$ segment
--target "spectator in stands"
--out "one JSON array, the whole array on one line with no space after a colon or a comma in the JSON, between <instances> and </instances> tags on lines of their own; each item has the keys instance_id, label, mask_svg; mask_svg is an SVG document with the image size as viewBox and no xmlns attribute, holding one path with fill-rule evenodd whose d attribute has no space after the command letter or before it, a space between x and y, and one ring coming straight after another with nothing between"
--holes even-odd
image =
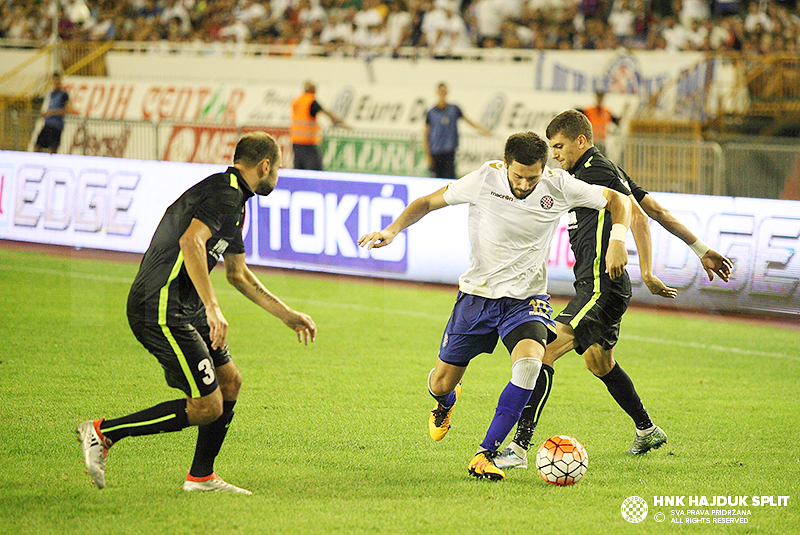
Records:
<instances>
[{"instance_id":1,"label":"spectator in stands","mask_svg":"<svg viewBox=\"0 0 800 535\"><path fill-rule=\"evenodd\" d=\"M69 94L62 88L61 74L57 72L52 75L52 89L44 106L44 111L41 113L44 118L44 125L37 137L34 147L35 152L48 152L52 154L57 152L60 145L61 139L65 124L64 118L66 114L73 112L69 100Z\"/></svg>"},{"instance_id":2,"label":"spectator in stands","mask_svg":"<svg viewBox=\"0 0 800 535\"><path fill-rule=\"evenodd\" d=\"M426 37L423 28L424 19L432 9L432 5L431 0L409 0L410 4L409 10L412 15L409 34L407 40L407 45L414 47L426 46Z\"/></svg>"},{"instance_id":3,"label":"spectator in stands","mask_svg":"<svg viewBox=\"0 0 800 535\"><path fill-rule=\"evenodd\" d=\"M686 37L687 49L697 51L710 50L708 39L709 37L709 30L703 25L701 25L701 20L696 18L691 20L690 24L686 30Z\"/></svg>"},{"instance_id":4,"label":"spectator in stands","mask_svg":"<svg viewBox=\"0 0 800 535\"><path fill-rule=\"evenodd\" d=\"M342 51L352 48L354 41L355 28L354 19L356 12L355 8L352 7L345 10L338 10L333 12L328 23L323 29L320 40L323 45L329 46L331 52Z\"/></svg>"},{"instance_id":5,"label":"spectator in stands","mask_svg":"<svg viewBox=\"0 0 800 535\"><path fill-rule=\"evenodd\" d=\"M440 26L432 12L447 11L442 2L435 10L431 0L365 0L334 0L79 0L60 0L67 9L59 11L59 35L66 40L150 41L154 50L168 50L167 41L183 42L191 35L196 43L206 42L204 53L232 48L214 44L229 39L267 44L303 44L309 54L321 42L329 54L352 54L365 47L375 54L398 55L401 46L428 48L434 55L446 56L452 48L446 44L446 31L430 29ZM460 0L448 0L456 6L451 12L466 23L466 39L459 29L457 41L473 46L532 47L538 49L611 49L620 45L641 49L690 50L741 50L797 53L800 35L800 8L792 0L578 0ZM46 40L53 27L53 1L0 0L0 38ZM360 46L354 47L355 19L368 30L355 37ZM225 22L225 15L231 15L237 22ZM433 34L439 44L428 45ZM432 16L423 32L424 18ZM382 23L376 23L375 12L379 13ZM322 31L313 22L321 19ZM80 10L68 9L80 3ZM340 22L326 24L331 19Z\"/></svg>"},{"instance_id":6,"label":"spectator in stands","mask_svg":"<svg viewBox=\"0 0 800 535\"><path fill-rule=\"evenodd\" d=\"M546 21L553 23L560 23L574 18L577 13L577 8L578 0L528 0L523 6L523 12L527 13L529 17L539 20Z\"/></svg>"},{"instance_id":7,"label":"spectator in stands","mask_svg":"<svg viewBox=\"0 0 800 535\"><path fill-rule=\"evenodd\" d=\"M162 12L160 16L160 23L167 26L172 20L178 20L180 25L180 30L182 35L189 35L192 29L191 16L186 5L186 0L168 0L166 8Z\"/></svg>"},{"instance_id":8,"label":"spectator in stands","mask_svg":"<svg viewBox=\"0 0 800 535\"><path fill-rule=\"evenodd\" d=\"M685 27L691 27L692 21L697 20L702 21L708 19L711 15L708 0L682 0L679 16L679 22Z\"/></svg>"},{"instance_id":9,"label":"spectator in stands","mask_svg":"<svg viewBox=\"0 0 800 535\"><path fill-rule=\"evenodd\" d=\"M322 158L317 146L321 142L320 129L317 120L319 113L327 115L335 125L339 125L343 122L339 117L323 108L316 100L316 88L313 82L307 81L304 85L304 92L294 100L291 107L292 121L290 129L290 136L293 146L295 169L322 170Z\"/></svg>"},{"instance_id":10,"label":"spectator in stands","mask_svg":"<svg viewBox=\"0 0 800 535\"><path fill-rule=\"evenodd\" d=\"M313 25L316 21L323 25L327 20L328 16L324 8L316 0L312 2L311 0L299 0L298 7L298 21L303 27Z\"/></svg>"},{"instance_id":11,"label":"spectator in stands","mask_svg":"<svg viewBox=\"0 0 800 535\"><path fill-rule=\"evenodd\" d=\"M759 33L772 31L773 27L772 21L765 11L761 10L760 6L760 2L752 1L748 6L748 13L744 20L744 30L751 33Z\"/></svg>"},{"instance_id":12,"label":"spectator in stands","mask_svg":"<svg viewBox=\"0 0 800 535\"><path fill-rule=\"evenodd\" d=\"M462 119L475 129L487 136L492 135L489 130L464 115L459 106L447 102L448 89L446 84L440 83L437 90L438 98L437 104L428 111L426 117L424 144L425 151L432 176L437 178L456 179L455 156L459 143L458 120Z\"/></svg>"},{"instance_id":13,"label":"spectator in stands","mask_svg":"<svg viewBox=\"0 0 800 535\"><path fill-rule=\"evenodd\" d=\"M470 45L466 26L460 14L455 0L436 0L434 9L426 15L423 24L423 29L429 49L434 57L445 57L453 55L454 50L462 49Z\"/></svg>"},{"instance_id":14,"label":"spectator in stands","mask_svg":"<svg viewBox=\"0 0 800 535\"><path fill-rule=\"evenodd\" d=\"M396 55L399 49L410 36L412 19L412 14L406 10L402 0L393 0L388 4L389 10L386 21L386 26L388 41L388 45L392 51L392 55Z\"/></svg>"},{"instance_id":15,"label":"spectator in stands","mask_svg":"<svg viewBox=\"0 0 800 535\"><path fill-rule=\"evenodd\" d=\"M637 15L634 12L632 0L615 0L610 15L609 13L608 22L615 36L623 43L627 43L633 38L634 32L634 23Z\"/></svg>"},{"instance_id":16,"label":"spectator in stands","mask_svg":"<svg viewBox=\"0 0 800 535\"><path fill-rule=\"evenodd\" d=\"M673 16L664 17L661 33L665 42L666 50L672 52L686 50L688 41L688 38L686 30Z\"/></svg>"},{"instance_id":17,"label":"spectator in stands","mask_svg":"<svg viewBox=\"0 0 800 535\"><path fill-rule=\"evenodd\" d=\"M505 15L501 7L502 0L475 0L471 6L475 23L476 39L477 46L485 48L491 48L497 45L501 40L501 26L504 19Z\"/></svg>"}]
</instances>

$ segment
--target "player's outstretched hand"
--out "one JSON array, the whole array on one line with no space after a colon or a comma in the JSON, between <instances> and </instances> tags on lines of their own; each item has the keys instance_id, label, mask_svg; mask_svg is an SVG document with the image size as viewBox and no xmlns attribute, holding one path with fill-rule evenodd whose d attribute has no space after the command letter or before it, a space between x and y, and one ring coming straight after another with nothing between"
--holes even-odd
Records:
<instances>
[{"instance_id":1,"label":"player's outstretched hand","mask_svg":"<svg viewBox=\"0 0 800 535\"><path fill-rule=\"evenodd\" d=\"M386 230L382 230L382 231L370 233L363 236L358 240L358 244L362 247L366 246L369 249L383 247L391 243L395 235Z\"/></svg>"},{"instance_id":2,"label":"player's outstretched hand","mask_svg":"<svg viewBox=\"0 0 800 535\"><path fill-rule=\"evenodd\" d=\"M653 275L645 276L643 275L643 280L651 294L671 299L675 298L677 295L677 290L666 286L659 278Z\"/></svg>"},{"instance_id":3,"label":"player's outstretched hand","mask_svg":"<svg viewBox=\"0 0 800 535\"><path fill-rule=\"evenodd\" d=\"M283 320L286 325L297 333L298 341L308 345L309 341L314 342L316 337L317 328L315 323L311 317L307 314L295 311L291 311L289 315Z\"/></svg>"},{"instance_id":4,"label":"player's outstretched hand","mask_svg":"<svg viewBox=\"0 0 800 535\"><path fill-rule=\"evenodd\" d=\"M732 267L732 261L710 248L701 259L701 261L703 268L707 273L710 281L714 280L714 274L718 275L723 281L728 282Z\"/></svg>"},{"instance_id":5,"label":"player's outstretched hand","mask_svg":"<svg viewBox=\"0 0 800 535\"><path fill-rule=\"evenodd\" d=\"M224 347L226 343L227 332L228 328L228 323L222 314L221 309L217 306L206 307L206 316L210 331L209 335L211 340L213 349L218 349Z\"/></svg>"}]
</instances>

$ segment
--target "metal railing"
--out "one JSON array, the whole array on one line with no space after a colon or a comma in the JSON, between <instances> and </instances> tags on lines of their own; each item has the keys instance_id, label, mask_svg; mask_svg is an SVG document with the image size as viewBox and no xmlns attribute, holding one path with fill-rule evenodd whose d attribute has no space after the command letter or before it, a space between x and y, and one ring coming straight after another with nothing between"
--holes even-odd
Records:
<instances>
[{"instance_id":1,"label":"metal railing","mask_svg":"<svg viewBox=\"0 0 800 535\"><path fill-rule=\"evenodd\" d=\"M617 162L639 185L648 190L654 191L712 195L726 195L726 190L723 178L724 162L723 149L719 144L711 141L687 140L659 137L635 136L621 139L622 152Z\"/></svg>"}]
</instances>

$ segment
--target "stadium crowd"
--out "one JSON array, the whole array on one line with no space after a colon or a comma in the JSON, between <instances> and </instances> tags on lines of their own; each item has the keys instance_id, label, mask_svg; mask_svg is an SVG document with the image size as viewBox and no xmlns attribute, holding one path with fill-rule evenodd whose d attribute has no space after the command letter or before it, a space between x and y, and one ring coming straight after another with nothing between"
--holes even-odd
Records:
<instances>
[{"instance_id":1,"label":"stadium crowd","mask_svg":"<svg viewBox=\"0 0 800 535\"><path fill-rule=\"evenodd\" d=\"M401 47L421 47L434 56L457 56L460 51L471 47L525 49L614 49L621 47L652 50L738 51L761 53L800 52L800 11L797 0L37 0L0 0L0 38L45 40L51 35L56 3L60 4L58 32L65 40L207 43L246 43L294 45L308 48L317 47L328 53L354 53L396 54Z\"/></svg>"}]
</instances>

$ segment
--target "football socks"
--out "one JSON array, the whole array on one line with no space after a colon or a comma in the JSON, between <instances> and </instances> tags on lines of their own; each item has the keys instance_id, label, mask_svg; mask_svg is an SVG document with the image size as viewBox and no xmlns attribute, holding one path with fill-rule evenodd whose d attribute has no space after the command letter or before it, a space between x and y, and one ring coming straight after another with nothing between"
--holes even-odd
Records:
<instances>
[{"instance_id":1,"label":"football socks","mask_svg":"<svg viewBox=\"0 0 800 535\"><path fill-rule=\"evenodd\" d=\"M554 371L552 367L546 364L542 364L541 371L538 377L529 401L522 412L513 441L525 450L529 448L530 442L541 415L543 409L548 399L552 386Z\"/></svg>"},{"instance_id":2,"label":"football socks","mask_svg":"<svg viewBox=\"0 0 800 535\"><path fill-rule=\"evenodd\" d=\"M192 466L189 472L191 476L198 478L209 476L214 472L214 461L219 452L234 414L233 408L237 401L223 401L223 413L219 418L210 424L199 426L197 442Z\"/></svg>"},{"instance_id":3,"label":"football socks","mask_svg":"<svg viewBox=\"0 0 800 535\"><path fill-rule=\"evenodd\" d=\"M517 422L523 409L531 396L531 390L521 388L509 382L499 397L495 415L491 423L484 440L480 446L485 449L493 452L497 450L502 444L508 434Z\"/></svg>"},{"instance_id":4,"label":"football socks","mask_svg":"<svg viewBox=\"0 0 800 535\"><path fill-rule=\"evenodd\" d=\"M100 430L113 444L125 437L146 435L178 431L188 427L187 404L186 398L165 402L150 408L120 418L103 421L100 426Z\"/></svg>"},{"instance_id":5,"label":"football socks","mask_svg":"<svg viewBox=\"0 0 800 535\"><path fill-rule=\"evenodd\" d=\"M644 430L652 427L653 424L640 398L635 390L633 382L624 370L616 363L614 367L609 373L599 378L604 382L609 392L622 409L633 419L637 429Z\"/></svg>"}]
</instances>

